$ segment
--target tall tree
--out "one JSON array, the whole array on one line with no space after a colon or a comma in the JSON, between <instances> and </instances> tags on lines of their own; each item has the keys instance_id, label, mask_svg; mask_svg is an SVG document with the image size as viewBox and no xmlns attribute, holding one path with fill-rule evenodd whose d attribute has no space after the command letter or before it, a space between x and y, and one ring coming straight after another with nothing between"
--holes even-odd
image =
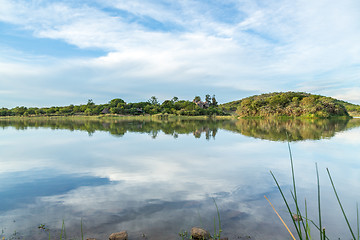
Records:
<instances>
[{"instance_id":1,"label":"tall tree","mask_svg":"<svg viewBox=\"0 0 360 240\"><path fill-rule=\"evenodd\" d=\"M159 105L158 99L154 96L153 96L147 101L153 105Z\"/></svg>"},{"instance_id":2,"label":"tall tree","mask_svg":"<svg viewBox=\"0 0 360 240\"><path fill-rule=\"evenodd\" d=\"M87 105L90 106L96 105L95 104L92 99L88 99Z\"/></svg>"},{"instance_id":3,"label":"tall tree","mask_svg":"<svg viewBox=\"0 0 360 240\"><path fill-rule=\"evenodd\" d=\"M212 99L211 105L215 107L219 104L218 103L216 100L215 95L213 95L211 101Z\"/></svg>"},{"instance_id":4,"label":"tall tree","mask_svg":"<svg viewBox=\"0 0 360 240\"><path fill-rule=\"evenodd\" d=\"M192 101L197 102L201 101L201 100L200 96L195 96L194 100Z\"/></svg>"},{"instance_id":5,"label":"tall tree","mask_svg":"<svg viewBox=\"0 0 360 240\"><path fill-rule=\"evenodd\" d=\"M209 103L210 103L211 99L211 97L208 93L205 97L205 101Z\"/></svg>"}]
</instances>

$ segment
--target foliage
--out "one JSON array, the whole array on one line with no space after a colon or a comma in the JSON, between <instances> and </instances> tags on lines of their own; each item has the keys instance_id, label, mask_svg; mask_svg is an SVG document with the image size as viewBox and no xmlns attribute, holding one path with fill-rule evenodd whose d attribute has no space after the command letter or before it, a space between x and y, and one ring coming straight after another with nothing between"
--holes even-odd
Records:
<instances>
[{"instance_id":1,"label":"foliage","mask_svg":"<svg viewBox=\"0 0 360 240\"><path fill-rule=\"evenodd\" d=\"M127 103L122 99L118 98L113 99L106 104L95 104L92 99L88 100L87 104L77 105L72 105L60 107L28 108L23 106L19 107L19 106L12 109L2 108L0 110L0 116L66 116L79 115L94 116L107 114L124 115L143 115L147 114L152 115L165 113L184 116L219 116L228 115L217 106L217 102L214 95L210 99L210 95L206 95L210 102L207 108L200 107L193 102L186 100L180 100L176 97L174 97L170 100L165 100L161 105L155 96L152 96L147 102Z\"/></svg>"},{"instance_id":2,"label":"foliage","mask_svg":"<svg viewBox=\"0 0 360 240\"><path fill-rule=\"evenodd\" d=\"M347 110L351 116L360 116L360 105L358 105L347 102L339 100L336 101L343 105L344 105Z\"/></svg>"},{"instance_id":3,"label":"foliage","mask_svg":"<svg viewBox=\"0 0 360 240\"><path fill-rule=\"evenodd\" d=\"M282 93L284 92L257 95L242 99L241 103L236 112L240 117L277 117L281 116L290 117L324 118L326 118L337 116L343 116L348 117L349 115L344 105L342 105L339 101L332 98L300 92L290 92Z\"/></svg>"},{"instance_id":4,"label":"foliage","mask_svg":"<svg viewBox=\"0 0 360 240\"><path fill-rule=\"evenodd\" d=\"M235 100L237 101L227 102L229 103L220 104L219 107L224 111L230 114L235 113L238 107L241 103L241 100Z\"/></svg>"},{"instance_id":5,"label":"foliage","mask_svg":"<svg viewBox=\"0 0 360 240\"><path fill-rule=\"evenodd\" d=\"M219 105L214 95L205 94L205 102L201 102L201 96L195 96L194 101L184 100L179 100L178 96L160 103L154 95L147 102L127 103L122 99L118 98L113 99L106 104L95 104L92 99L89 99L86 104L63 106L42 107L44 108L19 106L11 109L5 108L0 108L0 116L67 116L78 115L95 116L108 114L137 116L140 115L171 114L179 116L221 116L232 115L236 112L240 117L269 117L276 116L295 117L320 118L327 118L335 116L349 116L348 112L352 115L360 115L360 106L328 97L298 92L288 92L284 93L273 93L258 95Z\"/></svg>"}]
</instances>

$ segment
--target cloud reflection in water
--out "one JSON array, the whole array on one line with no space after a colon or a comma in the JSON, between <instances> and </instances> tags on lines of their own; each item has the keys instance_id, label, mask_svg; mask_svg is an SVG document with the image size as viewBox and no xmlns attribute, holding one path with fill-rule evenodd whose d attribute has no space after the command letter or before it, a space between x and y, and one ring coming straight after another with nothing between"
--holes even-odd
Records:
<instances>
[{"instance_id":1,"label":"cloud reflection in water","mask_svg":"<svg viewBox=\"0 0 360 240\"><path fill-rule=\"evenodd\" d=\"M207 141L205 137L195 138L191 135L179 135L178 139L159 131L155 140L146 135L133 132L127 133L121 138L114 138L106 132L95 131L91 137L80 131L71 132L66 130L30 129L20 132L6 127L1 134L13 144L1 147L0 193L9 203L13 200L13 207L2 204L3 209L0 223L9 233L13 230L22 231L38 237L47 237L36 231L36 224L45 223L52 229L59 229L63 218L66 223L68 232L79 236L80 218L83 218L86 237L106 238L111 232L127 229L136 238L141 239L142 232L152 239L175 239L178 232L182 230L188 230L193 226L200 225L213 230L213 217L217 214L212 200L214 196L219 207L225 236L233 238L249 235L254 239L265 239L269 236L279 239L287 239L288 235L263 197L264 193L270 198L282 215L286 215L278 192L268 171L272 169L288 193L290 186L290 166L286 144L282 142L266 141L247 137L225 130L218 129L215 141ZM301 198L306 196L310 203L315 202L316 181L314 163L318 162L320 171L329 166L343 198L345 207L353 207L360 196L351 190L359 187L359 158L356 152L360 144L352 142L356 138L360 139L360 131L357 128L337 134L332 138L319 141L304 141L292 143L298 186ZM332 206L337 206L323 170L320 177L325 200L323 204L325 215L330 219L339 212ZM26 188L30 193L25 195L33 200L16 205L18 195L11 195L11 191ZM343 233L343 227L329 220L329 233Z\"/></svg>"}]
</instances>

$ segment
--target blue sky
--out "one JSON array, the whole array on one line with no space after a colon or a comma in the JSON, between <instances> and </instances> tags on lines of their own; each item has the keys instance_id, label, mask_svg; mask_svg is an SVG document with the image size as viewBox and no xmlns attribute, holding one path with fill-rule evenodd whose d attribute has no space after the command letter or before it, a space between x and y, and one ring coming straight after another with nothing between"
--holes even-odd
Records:
<instances>
[{"instance_id":1,"label":"blue sky","mask_svg":"<svg viewBox=\"0 0 360 240\"><path fill-rule=\"evenodd\" d=\"M0 0L0 107L65 105L86 103L89 98L96 103L105 103L114 98L121 98L128 102L145 101L155 95L162 101L176 96L182 99L192 99L195 95L215 94L220 103L239 99L255 94L277 91L302 91L329 96L360 104L360 2L356 0L335 1L331 0L306 1L302 0L269 0L265 1L249 0L183 0L179 1L161 0L85 0L81 1L69 0L58 1L54 0Z\"/></svg>"}]
</instances>

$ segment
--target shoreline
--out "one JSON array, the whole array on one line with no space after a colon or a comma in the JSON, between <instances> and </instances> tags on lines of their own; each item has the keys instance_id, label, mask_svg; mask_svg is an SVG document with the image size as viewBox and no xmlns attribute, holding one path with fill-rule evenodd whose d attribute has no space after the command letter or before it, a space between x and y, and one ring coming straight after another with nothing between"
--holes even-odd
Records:
<instances>
[{"instance_id":1,"label":"shoreline","mask_svg":"<svg viewBox=\"0 0 360 240\"><path fill-rule=\"evenodd\" d=\"M233 120L238 118L234 115L224 116L210 116L206 115L192 116L187 116L167 114L145 115L124 115L108 114L103 115L94 115L90 116L84 115L49 115L51 116L44 115L22 116L0 116L0 119L19 120L29 120L33 119L46 120L60 120L64 119L79 120Z\"/></svg>"},{"instance_id":2,"label":"shoreline","mask_svg":"<svg viewBox=\"0 0 360 240\"><path fill-rule=\"evenodd\" d=\"M345 119L360 118L360 114L349 113L349 116L333 116L325 118L318 117L304 116L266 116L268 117L260 116L243 117L236 115L228 115L224 116L214 115L206 115L188 116L169 114L156 114L152 115L148 114L144 115L126 115L112 114L90 115L40 115L18 116L0 116L0 120L4 119L15 120L30 120L34 119L38 120L61 120L65 119L78 120L147 120L151 121L156 120L216 120L227 120L250 119L258 120L265 119L276 119L281 120L302 119L304 120L309 119L313 120L314 119Z\"/></svg>"}]
</instances>

